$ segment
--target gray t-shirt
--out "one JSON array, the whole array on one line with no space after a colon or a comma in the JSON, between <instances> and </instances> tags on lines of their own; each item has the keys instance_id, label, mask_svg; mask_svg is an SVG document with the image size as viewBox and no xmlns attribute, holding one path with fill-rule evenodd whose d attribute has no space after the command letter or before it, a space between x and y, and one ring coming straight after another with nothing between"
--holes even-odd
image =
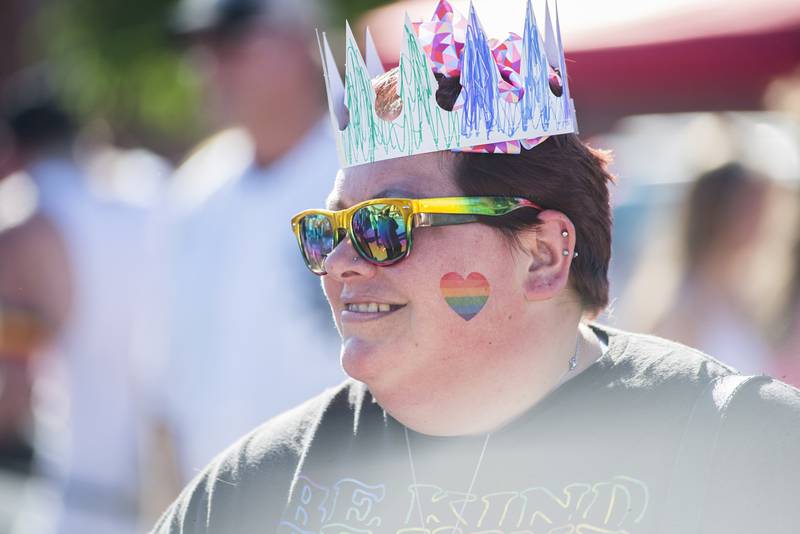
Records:
<instances>
[{"instance_id":1,"label":"gray t-shirt","mask_svg":"<svg viewBox=\"0 0 800 534\"><path fill-rule=\"evenodd\" d=\"M800 391L768 377L744 377L700 352L661 339L595 327L597 334L608 339L608 351L587 370L560 387L518 419L490 436L436 438L409 431L382 410L363 384L350 381L263 425L222 454L185 489L156 525L154 533L467 533L657 533L718 533L799 532L800 526Z\"/></svg>"}]
</instances>

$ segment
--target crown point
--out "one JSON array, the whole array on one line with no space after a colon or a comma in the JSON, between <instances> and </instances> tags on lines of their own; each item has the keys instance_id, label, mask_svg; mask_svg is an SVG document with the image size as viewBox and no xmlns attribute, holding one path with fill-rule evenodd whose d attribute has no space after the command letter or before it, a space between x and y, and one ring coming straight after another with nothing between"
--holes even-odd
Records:
<instances>
[{"instance_id":1,"label":"crown point","mask_svg":"<svg viewBox=\"0 0 800 534\"><path fill-rule=\"evenodd\" d=\"M355 41L355 39L349 20L346 19L345 22L346 38L349 40Z\"/></svg>"},{"instance_id":2,"label":"crown point","mask_svg":"<svg viewBox=\"0 0 800 534\"><path fill-rule=\"evenodd\" d=\"M442 20L448 13L453 13L453 9L451 5L448 0L438 0L434 13L434 20Z\"/></svg>"},{"instance_id":3,"label":"crown point","mask_svg":"<svg viewBox=\"0 0 800 534\"><path fill-rule=\"evenodd\" d=\"M346 44L348 52L346 62L346 69L363 66L365 67L364 62L364 57L361 52L351 27L348 21L346 21ZM350 57L352 52L356 57ZM355 59L355 65L354 61L350 61Z\"/></svg>"},{"instance_id":4,"label":"crown point","mask_svg":"<svg viewBox=\"0 0 800 534\"><path fill-rule=\"evenodd\" d=\"M419 60L420 64L424 63L426 70L419 78L427 80L428 84L439 85L436 81L430 59L424 49L416 30L416 24L412 22L408 12L406 12L403 45L400 64L401 72L404 68L403 56L407 61L414 58L414 61Z\"/></svg>"},{"instance_id":5,"label":"crown point","mask_svg":"<svg viewBox=\"0 0 800 534\"><path fill-rule=\"evenodd\" d=\"M327 91L331 113L336 126L340 131L346 128L348 121L348 113L344 104L345 94L344 84L337 65L329 44L326 33L322 32L320 44L321 53L323 57L323 67Z\"/></svg>"},{"instance_id":6,"label":"crown point","mask_svg":"<svg viewBox=\"0 0 800 534\"><path fill-rule=\"evenodd\" d=\"M469 9L469 15L471 19L473 16L477 19L477 15L475 7L473 0L470 0Z\"/></svg>"},{"instance_id":7,"label":"crown point","mask_svg":"<svg viewBox=\"0 0 800 534\"><path fill-rule=\"evenodd\" d=\"M372 78L380 76L386 72L369 28L367 26L365 36L365 56L367 68Z\"/></svg>"},{"instance_id":8,"label":"crown point","mask_svg":"<svg viewBox=\"0 0 800 534\"><path fill-rule=\"evenodd\" d=\"M560 69L560 55L557 42L550 11L550 2L546 0L545 9L545 51L548 62L554 69Z\"/></svg>"}]
</instances>

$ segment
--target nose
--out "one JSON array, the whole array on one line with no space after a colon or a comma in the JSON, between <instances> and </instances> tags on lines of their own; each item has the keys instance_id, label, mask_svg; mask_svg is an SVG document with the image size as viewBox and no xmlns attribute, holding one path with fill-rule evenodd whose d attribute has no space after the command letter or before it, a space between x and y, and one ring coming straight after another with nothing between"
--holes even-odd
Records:
<instances>
[{"instance_id":1,"label":"nose","mask_svg":"<svg viewBox=\"0 0 800 534\"><path fill-rule=\"evenodd\" d=\"M324 268L328 275L341 282L348 281L353 281L356 277L371 278L375 274L377 267L364 259L360 256L353 246L351 239L349 237L339 243L325 259L324 264Z\"/></svg>"}]
</instances>

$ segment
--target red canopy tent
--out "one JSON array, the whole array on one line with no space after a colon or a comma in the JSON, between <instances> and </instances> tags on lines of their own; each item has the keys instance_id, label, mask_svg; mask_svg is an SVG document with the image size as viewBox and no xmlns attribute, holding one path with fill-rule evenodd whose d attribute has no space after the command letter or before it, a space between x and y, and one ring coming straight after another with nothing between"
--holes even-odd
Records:
<instances>
[{"instance_id":1,"label":"red canopy tent","mask_svg":"<svg viewBox=\"0 0 800 534\"><path fill-rule=\"evenodd\" d=\"M562 0L559 7L571 89L578 111L582 132L586 134L606 129L620 117L631 114L694 111L749 110L763 109L764 92L772 80L796 72L800 66L800 2L793 0L611 0L604 2ZM359 26L370 26L382 59L388 65L397 65L400 47L400 24L406 11L414 21L431 17L434 6L432 0L408 0L368 13ZM501 37L510 30L521 28L525 2L521 0L475 0L476 8L490 36ZM455 6L465 11L464 2L453 0Z\"/></svg>"}]
</instances>

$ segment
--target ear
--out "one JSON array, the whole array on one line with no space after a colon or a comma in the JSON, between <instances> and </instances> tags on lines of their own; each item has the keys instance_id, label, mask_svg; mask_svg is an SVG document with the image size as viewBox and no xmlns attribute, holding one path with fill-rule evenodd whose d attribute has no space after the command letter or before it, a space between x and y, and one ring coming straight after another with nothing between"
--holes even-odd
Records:
<instances>
[{"instance_id":1,"label":"ear","mask_svg":"<svg viewBox=\"0 0 800 534\"><path fill-rule=\"evenodd\" d=\"M539 219L541 223L535 230L521 234L519 238L528 259L528 268L524 282L524 290L526 298L531 301L541 301L553 298L568 286L570 269L575 249L575 227L567 216L560 212L552 210L546 210L539 214Z\"/></svg>"}]
</instances>

